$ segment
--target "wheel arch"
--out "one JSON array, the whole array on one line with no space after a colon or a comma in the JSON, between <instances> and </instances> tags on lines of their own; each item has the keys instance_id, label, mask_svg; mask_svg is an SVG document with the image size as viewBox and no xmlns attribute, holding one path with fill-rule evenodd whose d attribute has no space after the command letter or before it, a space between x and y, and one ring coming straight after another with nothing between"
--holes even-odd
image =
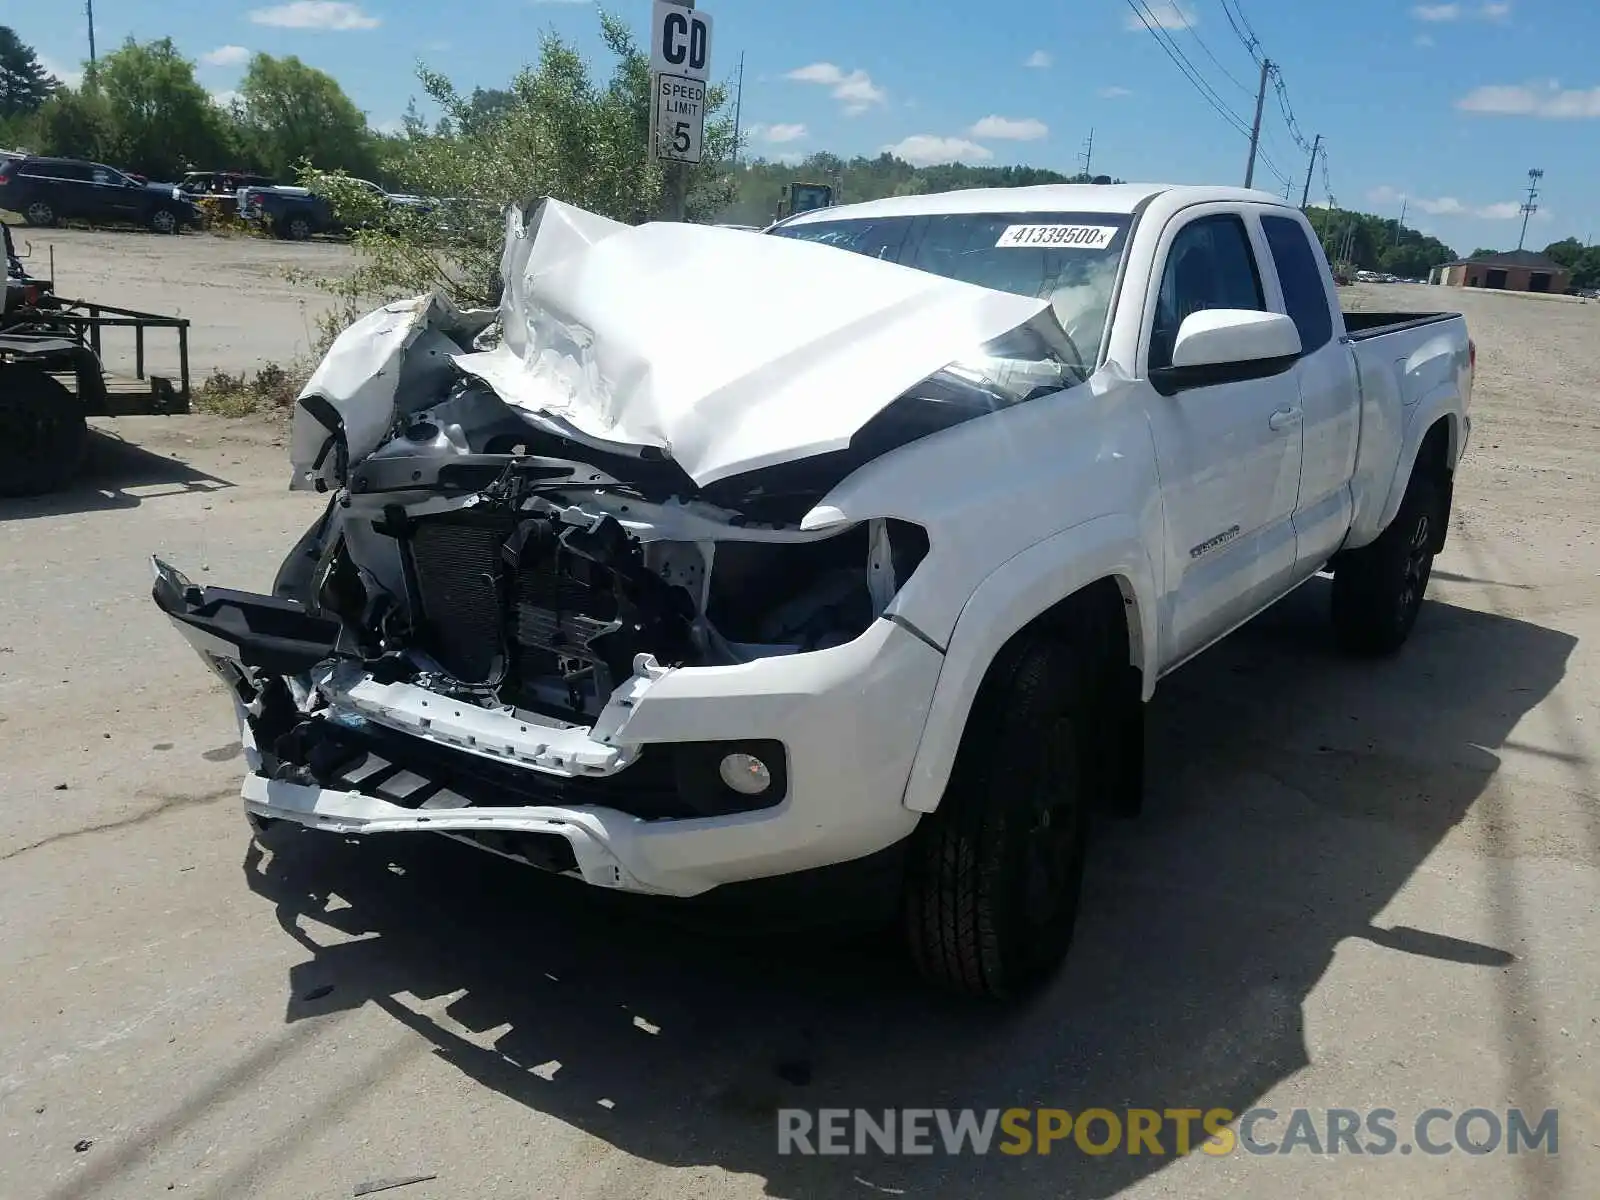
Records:
<instances>
[{"instance_id":1,"label":"wheel arch","mask_svg":"<svg viewBox=\"0 0 1600 1200\"><path fill-rule=\"evenodd\" d=\"M968 720L996 661L1018 638L1044 634L1092 614L1107 623L1125 652L1129 669L1139 673L1140 697L1147 700L1153 688L1158 660L1154 575L1134 517L1103 517L1042 541L1005 563L981 583L962 610L949 643L903 799L907 808L927 814L938 809Z\"/></svg>"},{"instance_id":2,"label":"wheel arch","mask_svg":"<svg viewBox=\"0 0 1600 1200\"><path fill-rule=\"evenodd\" d=\"M1411 480L1419 471L1427 473L1435 479L1441 491L1443 513L1448 514L1452 508L1455 467L1462 453L1462 423L1460 413L1448 409L1434 412L1431 417L1420 417L1412 425L1414 433L1407 437L1378 527L1380 531L1387 528L1397 517ZM1448 531L1448 520L1435 522L1434 553L1443 552Z\"/></svg>"}]
</instances>

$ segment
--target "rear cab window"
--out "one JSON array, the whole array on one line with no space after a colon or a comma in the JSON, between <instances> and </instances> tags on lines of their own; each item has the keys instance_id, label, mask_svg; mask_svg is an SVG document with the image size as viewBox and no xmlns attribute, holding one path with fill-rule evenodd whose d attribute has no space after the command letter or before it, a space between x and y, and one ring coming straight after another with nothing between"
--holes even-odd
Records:
<instances>
[{"instance_id":1,"label":"rear cab window","mask_svg":"<svg viewBox=\"0 0 1600 1200\"><path fill-rule=\"evenodd\" d=\"M1305 229L1299 222L1290 217L1264 214L1261 218L1262 227L1277 270L1287 312L1298 328L1304 354L1311 353L1327 344L1334 334L1331 310L1324 282L1324 272L1318 251L1314 249Z\"/></svg>"}]
</instances>

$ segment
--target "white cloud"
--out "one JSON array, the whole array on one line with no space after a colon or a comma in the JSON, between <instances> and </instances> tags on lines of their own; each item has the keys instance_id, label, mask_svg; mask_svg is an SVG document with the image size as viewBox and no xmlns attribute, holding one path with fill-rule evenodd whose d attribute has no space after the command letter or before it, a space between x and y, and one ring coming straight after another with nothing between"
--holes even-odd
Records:
<instances>
[{"instance_id":1,"label":"white cloud","mask_svg":"<svg viewBox=\"0 0 1600 1200\"><path fill-rule=\"evenodd\" d=\"M229 108L237 101L243 98L237 90L224 90L210 93L210 99L217 106L223 108Z\"/></svg>"},{"instance_id":2,"label":"white cloud","mask_svg":"<svg viewBox=\"0 0 1600 1200\"><path fill-rule=\"evenodd\" d=\"M1585 89L1562 89L1556 80L1543 84L1517 85L1492 85L1479 87L1457 101L1457 109L1475 114L1525 116L1547 119L1569 119L1600 118L1600 87Z\"/></svg>"},{"instance_id":3,"label":"white cloud","mask_svg":"<svg viewBox=\"0 0 1600 1200\"><path fill-rule=\"evenodd\" d=\"M84 72L80 67L68 67L43 56L38 56L38 61L41 67L49 74L68 86L75 88L81 84Z\"/></svg>"},{"instance_id":4,"label":"white cloud","mask_svg":"<svg viewBox=\"0 0 1600 1200\"><path fill-rule=\"evenodd\" d=\"M1490 220L1507 220L1520 217L1522 204L1515 200L1474 206L1452 196L1428 197L1409 196L1388 184L1369 190L1365 198L1372 204L1391 208L1404 203L1410 212L1419 212L1432 216L1455 217L1468 217Z\"/></svg>"},{"instance_id":5,"label":"white cloud","mask_svg":"<svg viewBox=\"0 0 1600 1200\"><path fill-rule=\"evenodd\" d=\"M1141 32L1149 26L1167 30L1180 30L1192 27L1199 23L1199 17L1191 8L1177 0L1147 0L1145 14L1130 13L1126 19L1126 28Z\"/></svg>"},{"instance_id":6,"label":"white cloud","mask_svg":"<svg viewBox=\"0 0 1600 1200\"><path fill-rule=\"evenodd\" d=\"M392 136L402 134L405 130L405 124L402 118L392 118L374 124L373 128L379 133Z\"/></svg>"},{"instance_id":7,"label":"white cloud","mask_svg":"<svg viewBox=\"0 0 1600 1200\"><path fill-rule=\"evenodd\" d=\"M1134 94L1132 90L1121 86L1110 86L1099 89L1098 94L1101 98L1114 99L1130 96Z\"/></svg>"},{"instance_id":8,"label":"white cloud","mask_svg":"<svg viewBox=\"0 0 1600 1200\"><path fill-rule=\"evenodd\" d=\"M828 87L833 98L841 102L845 115L857 115L886 100L887 93L874 83L868 73L859 69L847 72L831 62L818 62L788 72L784 78L799 82Z\"/></svg>"},{"instance_id":9,"label":"white cloud","mask_svg":"<svg viewBox=\"0 0 1600 1200\"><path fill-rule=\"evenodd\" d=\"M884 151L916 166L923 166L960 161L982 162L993 158L992 152L983 146L960 137L944 137L927 134L911 135L896 144L883 147Z\"/></svg>"},{"instance_id":10,"label":"white cloud","mask_svg":"<svg viewBox=\"0 0 1600 1200\"><path fill-rule=\"evenodd\" d=\"M244 47L230 44L218 47L201 55L201 62L210 66L222 67L243 65L250 57L250 51Z\"/></svg>"},{"instance_id":11,"label":"white cloud","mask_svg":"<svg viewBox=\"0 0 1600 1200\"><path fill-rule=\"evenodd\" d=\"M1049 69L1053 64L1053 58L1051 54L1043 50L1035 50L1024 62L1023 66L1033 69Z\"/></svg>"},{"instance_id":12,"label":"white cloud","mask_svg":"<svg viewBox=\"0 0 1600 1200\"><path fill-rule=\"evenodd\" d=\"M249 12L249 20L256 24L277 27L336 31L367 30L379 27L381 19L364 12L360 5L342 0L291 0L291 2Z\"/></svg>"},{"instance_id":13,"label":"white cloud","mask_svg":"<svg viewBox=\"0 0 1600 1200\"><path fill-rule=\"evenodd\" d=\"M751 136L772 144L782 144L803 139L808 135L807 126L801 123L781 123L770 125L757 125L751 127Z\"/></svg>"},{"instance_id":14,"label":"white cloud","mask_svg":"<svg viewBox=\"0 0 1600 1200\"><path fill-rule=\"evenodd\" d=\"M970 137L1026 141L1038 140L1048 137L1049 129L1045 123L1035 118L1009 118L991 114L976 122L968 132Z\"/></svg>"},{"instance_id":15,"label":"white cloud","mask_svg":"<svg viewBox=\"0 0 1600 1200\"><path fill-rule=\"evenodd\" d=\"M1411 10L1413 16L1419 20L1432 23L1450 23L1466 18L1490 21L1502 21L1510 16L1513 5L1505 0L1497 2L1487 2L1471 8L1459 3L1416 4Z\"/></svg>"}]
</instances>

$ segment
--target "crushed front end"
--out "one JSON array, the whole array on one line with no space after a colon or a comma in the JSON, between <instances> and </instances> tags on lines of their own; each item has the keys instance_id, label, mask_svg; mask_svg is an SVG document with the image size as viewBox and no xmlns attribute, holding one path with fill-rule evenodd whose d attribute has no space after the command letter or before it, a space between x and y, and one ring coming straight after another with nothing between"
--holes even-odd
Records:
<instances>
[{"instance_id":1,"label":"crushed front end","mask_svg":"<svg viewBox=\"0 0 1600 1200\"><path fill-rule=\"evenodd\" d=\"M877 455L1008 401L1005 392L940 376L952 344L984 345L1036 318L1042 305L828 249L701 227L626 227L547 201L529 226L515 210L508 221L505 297L498 312L464 313L431 296L390 305L359 321L338 338L299 399L290 440L296 486L328 494L326 510L284 561L270 596L199 586L157 560L153 598L234 695L248 767L243 796L251 815L344 833L436 832L603 887L678 896L862 858L905 838L918 818L901 802L943 661L942 650L894 612L895 598L931 550L924 527L903 518L847 519L819 504L834 485ZM680 276L686 256L696 262L695 293L672 323L639 306L655 272ZM836 294L839 303L779 320L786 295Z\"/></svg>"}]
</instances>

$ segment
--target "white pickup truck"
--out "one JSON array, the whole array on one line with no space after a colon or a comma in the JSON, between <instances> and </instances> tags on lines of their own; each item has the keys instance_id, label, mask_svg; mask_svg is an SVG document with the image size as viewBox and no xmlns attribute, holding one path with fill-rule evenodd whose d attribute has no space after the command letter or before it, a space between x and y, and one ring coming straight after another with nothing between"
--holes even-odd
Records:
<instances>
[{"instance_id":1,"label":"white pickup truck","mask_svg":"<svg viewBox=\"0 0 1600 1200\"><path fill-rule=\"evenodd\" d=\"M1327 264L1303 214L1260 192L1208 187L1084 185L897 198L797 215L763 234L667 223L630 228L555 202L509 214L500 311L461 312L432 296L387 306L346 330L307 386L293 418L294 485L330 492L327 510L285 561L270 597L197 586L159 560L153 597L234 694L246 753L245 807L257 829L279 819L346 834L442 833L600 887L684 897L755 880L862 862L894 884L914 958L933 979L969 993L1010 997L1046 979L1071 941L1090 809L1134 810L1141 786L1143 707L1161 678L1317 573L1332 571L1332 633L1352 652L1393 653L1410 634L1449 521L1453 476L1468 439L1474 349L1459 315L1342 315Z\"/></svg>"}]
</instances>

